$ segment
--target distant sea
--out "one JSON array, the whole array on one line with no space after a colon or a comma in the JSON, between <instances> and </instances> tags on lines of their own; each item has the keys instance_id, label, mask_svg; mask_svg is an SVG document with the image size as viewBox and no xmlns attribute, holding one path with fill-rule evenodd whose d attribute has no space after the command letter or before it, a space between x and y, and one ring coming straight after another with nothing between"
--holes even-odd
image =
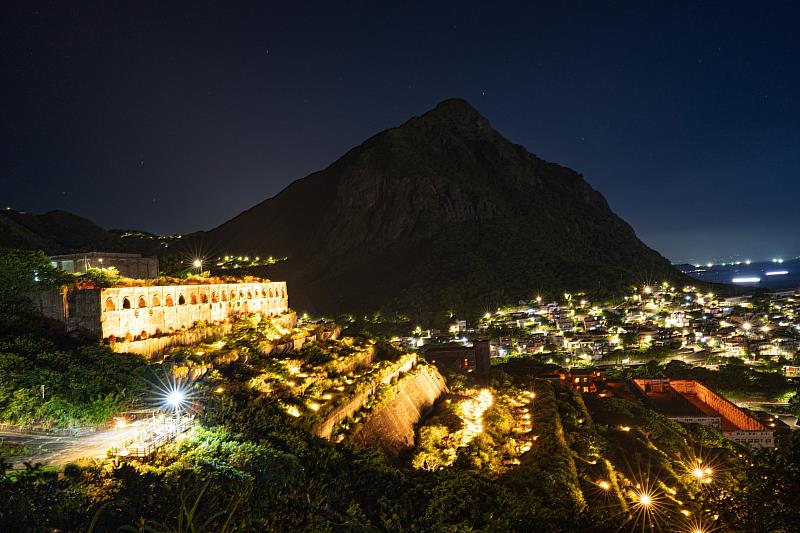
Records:
<instances>
[{"instance_id":1,"label":"distant sea","mask_svg":"<svg viewBox=\"0 0 800 533\"><path fill-rule=\"evenodd\" d=\"M739 264L715 265L709 267L705 265L697 266L683 264L675 265L685 273L700 280L708 282L732 284L739 286L749 286L774 290L800 287L800 257L789 260L785 260L781 263L771 261L765 262L754 262L748 265L743 262Z\"/></svg>"}]
</instances>

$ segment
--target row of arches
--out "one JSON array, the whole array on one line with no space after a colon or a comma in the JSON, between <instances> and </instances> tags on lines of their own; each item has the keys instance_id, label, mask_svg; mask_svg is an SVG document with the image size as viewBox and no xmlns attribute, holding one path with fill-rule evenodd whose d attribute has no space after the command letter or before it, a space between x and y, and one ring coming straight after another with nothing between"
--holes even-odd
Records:
<instances>
[{"instance_id":1,"label":"row of arches","mask_svg":"<svg viewBox=\"0 0 800 533\"><path fill-rule=\"evenodd\" d=\"M232 301L239 299L268 298L276 298L274 297L286 298L286 293L285 288L279 289L270 288L267 292L266 288L261 288L260 295L258 289L252 290L227 291L211 292L211 302L214 303ZM203 292L198 295L194 293L190 294L188 301L189 305L205 304L209 302L209 295ZM117 306L113 298L107 298L105 302L105 311L115 311ZM148 308L148 303L144 296L139 296L135 306L138 308ZM123 297L121 304L121 309L132 309L132 302L129 297ZM166 295L164 302L164 306L171 307L175 305L172 295ZM152 303L150 307L159 307L162 305L159 295L154 295L152 299ZM178 298L177 305L187 305L187 299L183 294L179 294Z\"/></svg>"},{"instance_id":2,"label":"row of arches","mask_svg":"<svg viewBox=\"0 0 800 533\"><path fill-rule=\"evenodd\" d=\"M149 334L146 330L142 330L138 335L135 335L129 331L120 337L112 334L105 338L105 343L113 343L122 340L129 342L141 340L145 340L151 337L160 337L164 335L172 335L178 332L186 332L189 328L185 324L176 329L171 326L166 329L166 331L162 331L160 328L156 328L153 334Z\"/></svg>"}]
</instances>

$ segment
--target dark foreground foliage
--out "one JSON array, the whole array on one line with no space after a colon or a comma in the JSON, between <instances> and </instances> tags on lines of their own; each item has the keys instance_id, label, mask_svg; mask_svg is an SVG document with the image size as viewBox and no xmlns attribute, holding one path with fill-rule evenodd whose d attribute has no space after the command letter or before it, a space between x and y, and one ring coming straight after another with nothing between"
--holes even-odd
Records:
<instances>
[{"instance_id":1,"label":"dark foreground foliage","mask_svg":"<svg viewBox=\"0 0 800 533\"><path fill-rule=\"evenodd\" d=\"M583 460L607 455L615 465L628 463L633 467L624 475L637 476L636 465L647 464L665 480L665 486L677 486L682 473L669 471L674 454L688 453L687 443L705 442L710 447L724 448L727 444L699 430L676 427L625 401L605 399L591 408L596 421L585 420L589 412L580 400L567 391L536 385L542 404L535 423L542 424L541 446L535 447L529 460L499 479L457 466L432 473L396 468L375 452L311 438L299 423L268 398L239 390L212 401L200 427L148 465L69 465L60 476L34 469L0 478L0 530L7 531L107 531L606 531L634 525L619 498L600 506L590 487L596 476L608 471L608 466ZM752 452L737 449L752 466L726 475L730 485L699 491L684 505L713 506L721 523L745 531L796 531L795 512L800 492L800 434L795 434L787 446L776 451ZM621 432L608 421L623 419L635 426L631 432ZM662 531L677 530L681 524L679 519L662 520ZM588 423L593 425L587 432L577 428Z\"/></svg>"}]
</instances>

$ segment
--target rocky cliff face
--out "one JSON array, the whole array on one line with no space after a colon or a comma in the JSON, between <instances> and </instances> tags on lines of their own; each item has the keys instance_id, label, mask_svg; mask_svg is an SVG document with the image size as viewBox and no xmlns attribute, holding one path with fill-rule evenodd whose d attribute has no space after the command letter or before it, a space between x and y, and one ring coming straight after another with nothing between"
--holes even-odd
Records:
<instances>
[{"instance_id":1,"label":"rocky cliff face","mask_svg":"<svg viewBox=\"0 0 800 533\"><path fill-rule=\"evenodd\" d=\"M195 236L206 246L222 250L288 256L286 270L273 277L286 277L292 285L295 304L319 311L363 310L384 307L411 311L468 307L475 309L532 295L536 291L612 288L645 280L682 277L663 257L640 242L631 227L612 212L604 199L576 171L542 160L504 138L465 100L446 100L427 113L369 139L324 170L297 181L278 194L211 231Z\"/></svg>"}]
</instances>

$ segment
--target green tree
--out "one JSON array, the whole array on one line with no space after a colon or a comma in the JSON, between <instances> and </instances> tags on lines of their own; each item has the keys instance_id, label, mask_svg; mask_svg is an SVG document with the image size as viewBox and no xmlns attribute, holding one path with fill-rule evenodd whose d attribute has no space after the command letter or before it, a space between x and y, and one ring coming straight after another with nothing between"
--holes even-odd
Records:
<instances>
[{"instance_id":1,"label":"green tree","mask_svg":"<svg viewBox=\"0 0 800 533\"><path fill-rule=\"evenodd\" d=\"M13 303L26 293L40 289L57 286L72 280L71 276L52 265L49 258L42 251L2 250L0 254L0 305Z\"/></svg>"}]
</instances>

